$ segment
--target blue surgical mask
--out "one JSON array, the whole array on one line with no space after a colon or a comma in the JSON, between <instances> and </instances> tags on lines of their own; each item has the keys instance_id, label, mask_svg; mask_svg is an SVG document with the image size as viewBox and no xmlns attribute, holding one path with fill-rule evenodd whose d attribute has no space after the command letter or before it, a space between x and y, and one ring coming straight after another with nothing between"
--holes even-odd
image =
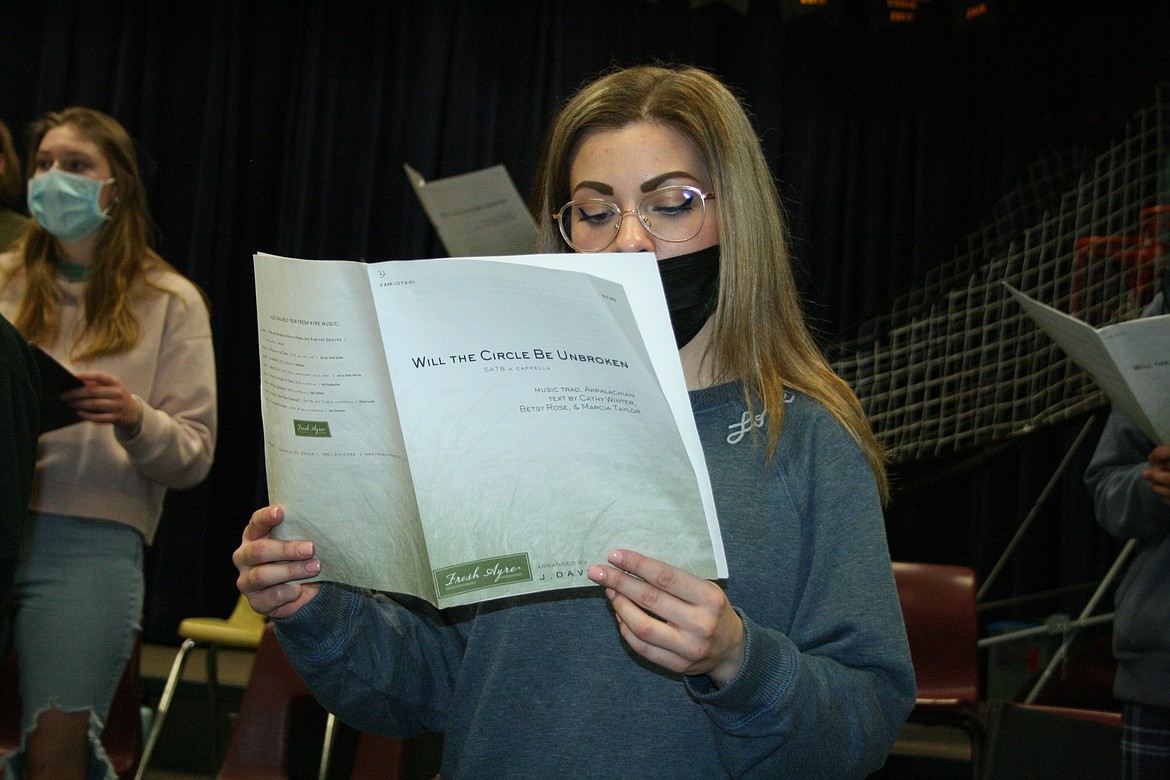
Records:
<instances>
[{"instance_id":1,"label":"blue surgical mask","mask_svg":"<svg viewBox=\"0 0 1170 780\"><path fill-rule=\"evenodd\" d=\"M110 217L100 209L99 200L103 187L115 179L103 181L65 172L57 168L53 168L29 181L27 201L30 213L44 229L62 241L78 241L92 234Z\"/></svg>"}]
</instances>

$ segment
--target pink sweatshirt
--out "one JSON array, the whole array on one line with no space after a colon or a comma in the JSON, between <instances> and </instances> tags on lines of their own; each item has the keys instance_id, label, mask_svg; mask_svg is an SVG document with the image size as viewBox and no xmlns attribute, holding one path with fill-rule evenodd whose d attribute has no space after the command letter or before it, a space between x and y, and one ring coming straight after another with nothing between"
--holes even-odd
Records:
<instances>
[{"instance_id":1,"label":"pink sweatshirt","mask_svg":"<svg viewBox=\"0 0 1170 780\"><path fill-rule=\"evenodd\" d=\"M142 428L133 438L111 425L84 421L41 435L31 509L47 512L111 520L128 524L141 532L148 544L152 542L160 519L166 488L191 488L206 478L212 463L216 433L216 376L208 310L198 289L184 277L169 271L153 270L150 279L178 295L169 295L140 284L133 306L141 328L140 340L130 351L75 363L68 356L75 335L84 325L83 282L71 282L58 275L58 285L62 295L61 326L56 343L48 351L71 371L100 370L118 377L143 404ZM0 313L11 320L16 316L26 284L17 253L0 254Z\"/></svg>"}]
</instances>

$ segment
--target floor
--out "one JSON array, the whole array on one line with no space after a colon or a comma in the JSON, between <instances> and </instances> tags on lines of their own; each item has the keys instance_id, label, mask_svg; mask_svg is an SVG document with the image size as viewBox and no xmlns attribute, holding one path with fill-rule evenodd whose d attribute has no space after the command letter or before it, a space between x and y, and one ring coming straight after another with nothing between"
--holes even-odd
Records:
<instances>
[{"instance_id":1,"label":"floor","mask_svg":"<svg viewBox=\"0 0 1170 780\"><path fill-rule=\"evenodd\" d=\"M191 653L184 670L183 683L178 690L153 760L143 780L211 780L216 775L210 765L210 736L205 727L208 717L203 685L206 679L206 658L202 649L196 648ZM905 727L884 770L873 776L873 780L943 780L970 778L970 744L961 730L943 726L924 726L911 723ZM250 651L221 650L218 655L218 674L222 688L221 700L227 715L223 726L225 746L232 712L247 681L252 656ZM145 695L149 703L156 703L176 652L175 647L147 645L142 650L141 668ZM316 778L316 763L301 772L302 776Z\"/></svg>"},{"instance_id":2,"label":"floor","mask_svg":"<svg viewBox=\"0 0 1170 780\"><path fill-rule=\"evenodd\" d=\"M220 761L212 758L212 736L206 686L206 653L197 647L190 653L144 780L212 780ZM321 743L324 732L325 712L318 708L311 710L301 708L292 712L292 732L289 738L289 780L318 780ZM220 709L219 756L226 751L234 718L251 668L252 651L225 650L217 653ZM143 645L140 667L144 699L151 706L157 704L177 651L175 647ZM404 763L400 777L404 780L433 780L437 774L441 743L431 736L413 739L403 759ZM358 734L342 724L337 724L328 780L346 780Z\"/></svg>"},{"instance_id":3,"label":"floor","mask_svg":"<svg viewBox=\"0 0 1170 780\"><path fill-rule=\"evenodd\" d=\"M214 777L210 755L210 736L204 727L198 737L190 733L194 724L205 726L208 718L204 687L207 677L206 652L199 647L190 652L153 760L142 780L207 780ZM229 719L239 701L251 667L252 651L224 649L217 652L217 676L222 687L221 701ZM156 705L176 654L177 647L154 645L143 645L140 665L144 695L150 705Z\"/></svg>"}]
</instances>

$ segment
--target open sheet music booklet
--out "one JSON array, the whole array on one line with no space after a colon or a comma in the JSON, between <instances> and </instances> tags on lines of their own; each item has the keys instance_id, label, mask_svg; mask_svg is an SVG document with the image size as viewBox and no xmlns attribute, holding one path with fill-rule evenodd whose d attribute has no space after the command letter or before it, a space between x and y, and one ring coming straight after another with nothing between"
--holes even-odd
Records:
<instances>
[{"instance_id":1,"label":"open sheet music booklet","mask_svg":"<svg viewBox=\"0 0 1170 780\"><path fill-rule=\"evenodd\" d=\"M420 597L442 607L567 587L592 586L585 572L615 548L633 549L709 579L726 578L726 565L709 482L654 258L652 254L536 255L381 262L311 261L256 254L255 263L266 463L270 501L285 508L280 538L313 540L322 563L321 579Z\"/></svg>"},{"instance_id":2,"label":"open sheet music booklet","mask_svg":"<svg viewBox=\"0 0 1170 780\"><path fill-rule=\"evenodd\" d=\"M536 244L537 225L505 167L499 165L427 182L418 171L404 164L407 178L448 254L453 257L494 256L532 253Z\"/></svg>"},{"instance_id":3,"label":"open sheet music booklet","mask_svg":"<svg viewBox=\"0 0 1170 780\"><path fill-rule=\"evenodd\" d=\"M1034 299L1009 285L1005 285L1013 297L1045 333L1079 366L1090 376L1116 406L1156 444L1170 444L1170 314L1141 318L1097 328Z\"/></svg>"}]
</instances>

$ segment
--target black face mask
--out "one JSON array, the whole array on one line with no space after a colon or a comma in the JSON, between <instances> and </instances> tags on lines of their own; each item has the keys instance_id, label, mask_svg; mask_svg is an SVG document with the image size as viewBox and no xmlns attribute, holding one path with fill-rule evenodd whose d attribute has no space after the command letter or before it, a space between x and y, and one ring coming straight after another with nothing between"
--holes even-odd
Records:
<instances>
[{"instance_id":1,"label":"black face mask","mask_svg":"<svg viewBox=\"0 0 1170 780\"><path fill-rule=\"evenodd\" d=\"M659 261L658 265L677 345L680 349L690 342L702 327L714 310L717 298L720 260L720 248L717 244L704 249Z\"/></svg>"}]
</instances>

